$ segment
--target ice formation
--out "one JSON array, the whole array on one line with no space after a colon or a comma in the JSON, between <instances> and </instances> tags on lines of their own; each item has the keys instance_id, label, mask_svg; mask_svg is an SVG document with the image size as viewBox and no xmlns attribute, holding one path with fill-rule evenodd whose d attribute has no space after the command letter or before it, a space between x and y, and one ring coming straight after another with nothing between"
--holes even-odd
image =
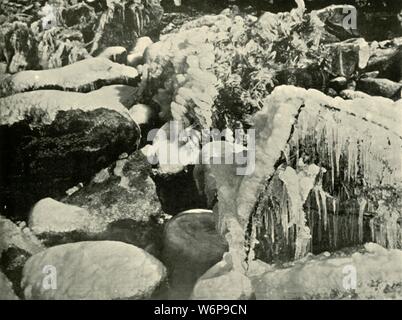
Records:
<instances>
[{"instance_id":1,"label":"ice formation","mask_svg":"<svg viewBox=\"0 0 402 320\"><path fill-rule=\"evenodd\" d=\"M175 120L180 121L187 127L194 124L200 128L210 128L212 119L212 106L218 93L215 87L217 80L216 76L210 70L215 61L214 48L210 41L217 36L206 27L181 32L179 35L175 34L164 37L161 41L151 46L146 55L146 75L151 79L156 79L163 82L163 86L153 98L161 107L161 117L166 120Z\"/></svg>"},{"instance_id":2,"label":"ice formation","mask_svg":"<svg viewBox=\"0 0 402 320\"><path fill-rule=\"evenodd\" d=\"M280 170L279 177L284 185L282 195L284 199L280 211L285 243L289 241L288 233L290 225L295 225L296 229L294 257L299 258L307 252L307 240L311 235L305 222L311 213L305 209L306 204L314 204L324 228L318 232L330 231L330 242L338 242L339 226L333 215L344 213L357 216L358 229L356 242L363 242L363 216L367 213L373 214L375 222L381 226L373 231L376 241L390 248L398 247L400 243L400 228L397 221L400 216L399 192L402 180L401 163L402 140L400 127L397 123L401 121L401 111L393 101L385 99L366 99L344 100L340 98L331 98L315 90L309 90L288 86L276 87L272 94L265 100L263 109L255 115L254 120L256 132L256 170L251 176L236 177L233 168L218 166L212 170L217 183L218 201L216 208L220 218L221 231L227 234L227 240L231 249L241 262L239 266L244 266L243 262L247 260L247 250L251 250L249 257L253 258L253 243L257 242L253 215L258 214L263 215L265 209L258 208L273 179L274 174ZM308 175L300 169L300 164L314 166L314 175ZM347 211L347 201L355 201L358 208ZM274 228L273 220L267 219L265 229ZM393 197L384 198L385 189L389 189ZM273 242L277 240L274 231L269 233ZM303 192L301 186L305 187Z\"/></svg>"}]
</instances>

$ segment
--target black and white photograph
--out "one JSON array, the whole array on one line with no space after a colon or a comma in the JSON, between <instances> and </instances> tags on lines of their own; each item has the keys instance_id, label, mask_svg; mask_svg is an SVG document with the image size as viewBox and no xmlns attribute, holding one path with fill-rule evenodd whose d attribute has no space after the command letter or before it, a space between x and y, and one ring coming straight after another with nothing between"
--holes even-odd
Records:
<instances>
[{"instance_id":1,"label":"black and white photograph","mask_svg":"<svg viewBox=\"0 0 402 320\"><path fill-rule=\"evenodd\" d=\"M0 0L0 300L139 300L153 303L147 315L187 318L196 315L248 316L255 300L269 301L320 300L402 300L402 0Z\"/></svg>"}]
</instances>

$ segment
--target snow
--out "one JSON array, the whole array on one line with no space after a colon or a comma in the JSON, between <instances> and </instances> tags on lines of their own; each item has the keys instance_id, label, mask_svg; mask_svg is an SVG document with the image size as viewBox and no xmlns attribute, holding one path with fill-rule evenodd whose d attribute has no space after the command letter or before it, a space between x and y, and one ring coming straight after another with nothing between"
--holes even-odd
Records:
<instances>
[{"instance_id":1,"label":"snow","mask_svg":"<svg viewBox=\"0 0 402 320\"><path fill-rule=\"evenodd\" d=\"M402 250L387 250L375 243L367 243L363 249L355 248L349 252L336 252L332 256L328 253L317 256L309 256L303 259L292 263L284 268L258 264L259 270L250 274L256 294L256 299L324 299L337 298L348 299L352 298L361 299L402 299ZM266 273L260 270L265 267Z\"/></svg>"}]
</instances>

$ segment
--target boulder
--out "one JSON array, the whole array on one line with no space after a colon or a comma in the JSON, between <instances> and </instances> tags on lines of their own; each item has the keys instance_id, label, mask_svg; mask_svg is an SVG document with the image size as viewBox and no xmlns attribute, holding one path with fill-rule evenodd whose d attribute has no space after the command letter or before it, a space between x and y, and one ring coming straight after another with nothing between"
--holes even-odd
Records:
<instances>
[{"instance_id":1,"label":"boulder","mask_svg":"<svg viewBox=\"0 0 402 320\"><path fill-rule=\"evenodd\" d=\"M88 224L90 232L94 233L97 239L122 241L133 244L139 247L155 250L159 250L163 231L162 225L165 217L158 198L155 185L151 177L152 166L147 160L143 150L139 150L128 156L126 155L107 168L100 171L88 185L64 199L64 202L86 209L91 215L92 224Z\"/></svg>"},{"instance_id":2,"label":"boulder","mask_svg":"<svg viewBox=\"0 0 402 320\"><path fill-rule=\"evenodd\" d=\"M9 213L13 215L18 214L24 216L33 204L44 197L55 197L63 195L65 191L81 182L87 182L94 174L114 161L122 153L136 150L140 136L139 127L131 118L126 108L118 102L112 103L102 100L103 95L96 96L79 93L57 91L53 90L42 90L23 93L0 99L1 175L0 183L1 205Z\"/></svg>"},{"instance_id":3,"label":"boulder","mask_svg":"<svg viewBox=\"0 0 402 320\"><path fill-rule=\"evenodd\" d=\"M371 50L370 58L368 62L367 71L375 71L379 72L379 78L388 78L395 81L399 81L402 76L401 68L402 52L402 37L398 37L393 39L379 42L373 41L370 45L370 52Z\"/></svg>"},{"instance_id":4,"label":"boulder","mask_svg":"<svg viewBox=\"0 0 402 320\"><path fill-rule=\"evenodd\" d=\"M369 99L371 96L365 93L360 91L348 90L343 90L340 92L340 96L344 99L346 100L361 99Z\"/></svg>"},{"instance_id":5,"label":"boulder","mask_svg":"<svg viewBox=\"0 0 402 320\"><path fill-rule=\"evenodd\" d=\"M37 71L24 71L4 79L0 84L0 97L3 97L22 92L47 89L53 89L66 91L83 92L87 92L95 90L105 85L118 84L134 85L139 81L137 69L111 62L110 60L103 58L92 58L80 61L73 64L56 69Z\"/></svg>"},{"instance_id":6,"label":"boulder","mask_svg":"<svg viewBox=\"0 0 402 320\"><path fill-rule=\"evenodd\" d=\"M64 300L83 300L138 299L149 299L155 291L162 283L166 276L166 269L158 260L141 249L125 243L112 241L89 241L52 247L30 258L24 266L22 284L25 299Z\"/></svg>"},{"instance_id":7,"label":"boulder","mask_svg":"<svg viewBox=\"0 0 402 320\"><path fill-rule=\"evenodd\" d=\"M0 216L0 257L8 250L13 248L18 249L25 252L28 256L35 254L44 249L44 248L40 241L33 235L29 229L24 226L22 227L18 226L10 220Z\"/></svg>"},{"instance_id":8,"label":"boulder","mask_svg":"<svg viewBox=\"0 0 402 320\"><path fill-rule=\"evenodd\" d=\"M169 273L169 284L171 289L169 298L180 299L188 298L197 279L216 263L221 260L223 255L227 250L227 245L225 241L216 229L215 217L211 211L207 210L196 209L183 212L173 218L167 223L164 233L163 261L168 269Z\"/></svg>"},{"instance_id":9,"label":"boulder","mask_svg":"<svg viewBox=\"0 0 402 320\"><path fill-rule=\"evenodd\" d=\"M43 250L44 248L42 244L24 224L18 226L11 221L1 216L0 217L0 269L12 282L14 290L19 296L21 293L20 288L20 284L22 272L22 269L27 259L31 256Z\"/></svg>"},{"instance_id":10,"label":"boulder","mask_svg":"<svg viewBox=\"0 0 402 320\"><path fill-rule=\"evenodd\" d=\"M197 282L194 287L191 297L194 300L247 300L252 299L254 295L252 285L250 279L241 272L233 269L230 254L226 253L223 258L223 259L207 271Z\"/></svg>"},{"instance_id":11,"label":"boulder","mask_svg":"<svg viewBox=\"0 0 402 320\"><path fill-rule=\"evenodd\" d=\"M135 67L144 62L143 56L145 51L153 42L149 37L140 37L142 38L138 38L135 45L129 53L127 59L128 65Z\"/></svg>"},{"instance_id":12,"label":"boulder","mask_svg":"<svg viewBox=\"0 0 402 320\"><path fill-rule=\"evenodd\" d=\"M71 233L81 233L88 232L91 228L93 220L88 211L79 207L62 203L50 198L45 198L36 203L30 214L28 225L36 236L41 239L50 237L53 235L61 235Z\"/></svg>"},{"instance_id":13,"label":"boulder","mask_svg":"<svg viewBox=\"0 0 402 320\"><path fill-rule=\"evenodd\" d=\"M359 80L357 84L357 89L370 95L381 96L392 99L397 100L401 99L402 83L398 83L387 79L377 78L365 78Z\"/></svg>"},{"instance_id":14,"label":"boulder","mask_svg":"<svg viewBox=\"0 0 402 320\"><path fill-rule=\"evenodd\" d=\"M114 47L109 47L103 50L98 56L99 57L105 58L117 63L122 64L127 64L127 51L124 47L116 46L112 46Z\"/></svg>"},{"instance_id":15,"label":"boulder","mask_svg":"<svg viewBox=\"0 0 402 320\"><path fill-rule=\"evenodd\" d=\"M0 300L18 300L18 298L15 294L13 290L11 282L10 282L4 274L0 272Z\"/></svg>"}]
</instances>

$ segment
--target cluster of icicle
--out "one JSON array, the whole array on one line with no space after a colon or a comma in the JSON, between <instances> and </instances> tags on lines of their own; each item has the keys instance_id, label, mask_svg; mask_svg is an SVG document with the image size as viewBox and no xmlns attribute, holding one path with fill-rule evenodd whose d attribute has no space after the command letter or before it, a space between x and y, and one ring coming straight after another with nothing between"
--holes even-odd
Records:
<instances>
[{"instance_id":1,"label":"cluster of icicle","mask_svg":"<svg viewBox=\"0 0 402 320\"><path fill-rule=\"evenodd\" d=\"M373 188L384 186L400 186L402 181L401 167L402 131L397 123L402 120L402 113L391 100L375 98L346 101L340 98L331 98L315 90L307 90L290 86L282 86L276 88L272 94L265 100L263 109L254 116L254 126L256 133L255 151L256 157L256 169L250 176L236 176L234 168L220 165L210 167L215 178L218 198L218 202L215 208L219 216L221 230L226 236L236 267L245 268L244 262L253 257L253 240L252 238L249 258L245 249L245 240L250 216L257 204L259 195L264 191L264 184L280 169L279 176L284 184L287 195L288 210L283 210L282 224L285 229L296 225L296 250L295 257L299 258L307 252L309 232L306 222L306 214L303 210L303 206L311 190L315 193L320 210L323 214L323 220L327 219L326 197L330 197L330 190L324 190L322 183L322 175L329 174L333 175L332 182L339 175L343 176L345 181L355 178L358 173L363 176L364 187ZM314 144L319 152L318 164L304 165L301 155L296 168L276 166L279 158L291 156L289 150L296 150L303 143ZM361 206L359 214L361 218L367 206L367 201L362 197L359 202ZM340 158L346 159L346 166L340 162ZM387 242L397 241L388 238ZM389 236L395 235L388 232ZM362 218L358 222L362 224Z\"/></svg>"},{"instance_id":2,"label":"cluster of icicle","mask_svg":"<svg viewBox=\"0 0 402 320\"><path fill-rule=\"evenodd\" d=\"M337 212L337 203L341 200L339 195L333 193L335 181L340 181L345 184L353 182L359 185L359 190L356 199L358 206L358 239L361 244L363 240L363 217L366 212L374 213L376 217L384 216L382 200L373 204L369 199L370 195L365 193L372 189L389 187L398 189L401 185L402 179L402 139L402 131L399 124L402 119L401 109L391 100L375 97L353 100L333 99L317 91L298 89L298 96L303 96L305 107L300 115L293 135L290 144L296 151L296 157L300 146L314 145L321 164L325 169L331 183L324 188L321 181L313 188L319 215L323 220L325 230L328 225L328 211ZM380 229L387 225L376 237L385 239L378 241L383 245L392 248L397 247L399 226L396 221L400 214L395 213L395 208L387 207L386 212L394 211L393 217L383 219ZM336 243L337 237L335 225L333 238ZM327 203L332 203L332 208L327 208Z\"/></svg>"},{"instance_id":3,"label":"cluster of icicle","mask_svg":"<svg viewBox=\"0 0 402 320\"><path fill-rule=\"evenodd\" d=\"M225 235L229 245L229 252L232 256L234 267L240 270L248 267L245 263L248 258L245 249L245 244L246 230L248 226L250 215L257 201L258 196L262 190L263 182L271 177L276 171L275 164L285 149L294 124L302 106L302 104L287 105L285 100L284 103L274 104L266 104L264 108L255 115L255 135L256 139L255 144L256 160L254 172L250 175L246 176L236 176L235 169L231 166L218 165L216 166L211 166L212 175L215 177L217 190L218 202L214 209L218 213L219 219L219 229ZM297 211L300 207L301 198L295 197L294 210L296 217L299 213ZM286 180L286 174L282 177ZM293 194L293 190L290 190L290 194ZM304 219L297 219L298 222Z\"/></svg>"}]
</instances>

